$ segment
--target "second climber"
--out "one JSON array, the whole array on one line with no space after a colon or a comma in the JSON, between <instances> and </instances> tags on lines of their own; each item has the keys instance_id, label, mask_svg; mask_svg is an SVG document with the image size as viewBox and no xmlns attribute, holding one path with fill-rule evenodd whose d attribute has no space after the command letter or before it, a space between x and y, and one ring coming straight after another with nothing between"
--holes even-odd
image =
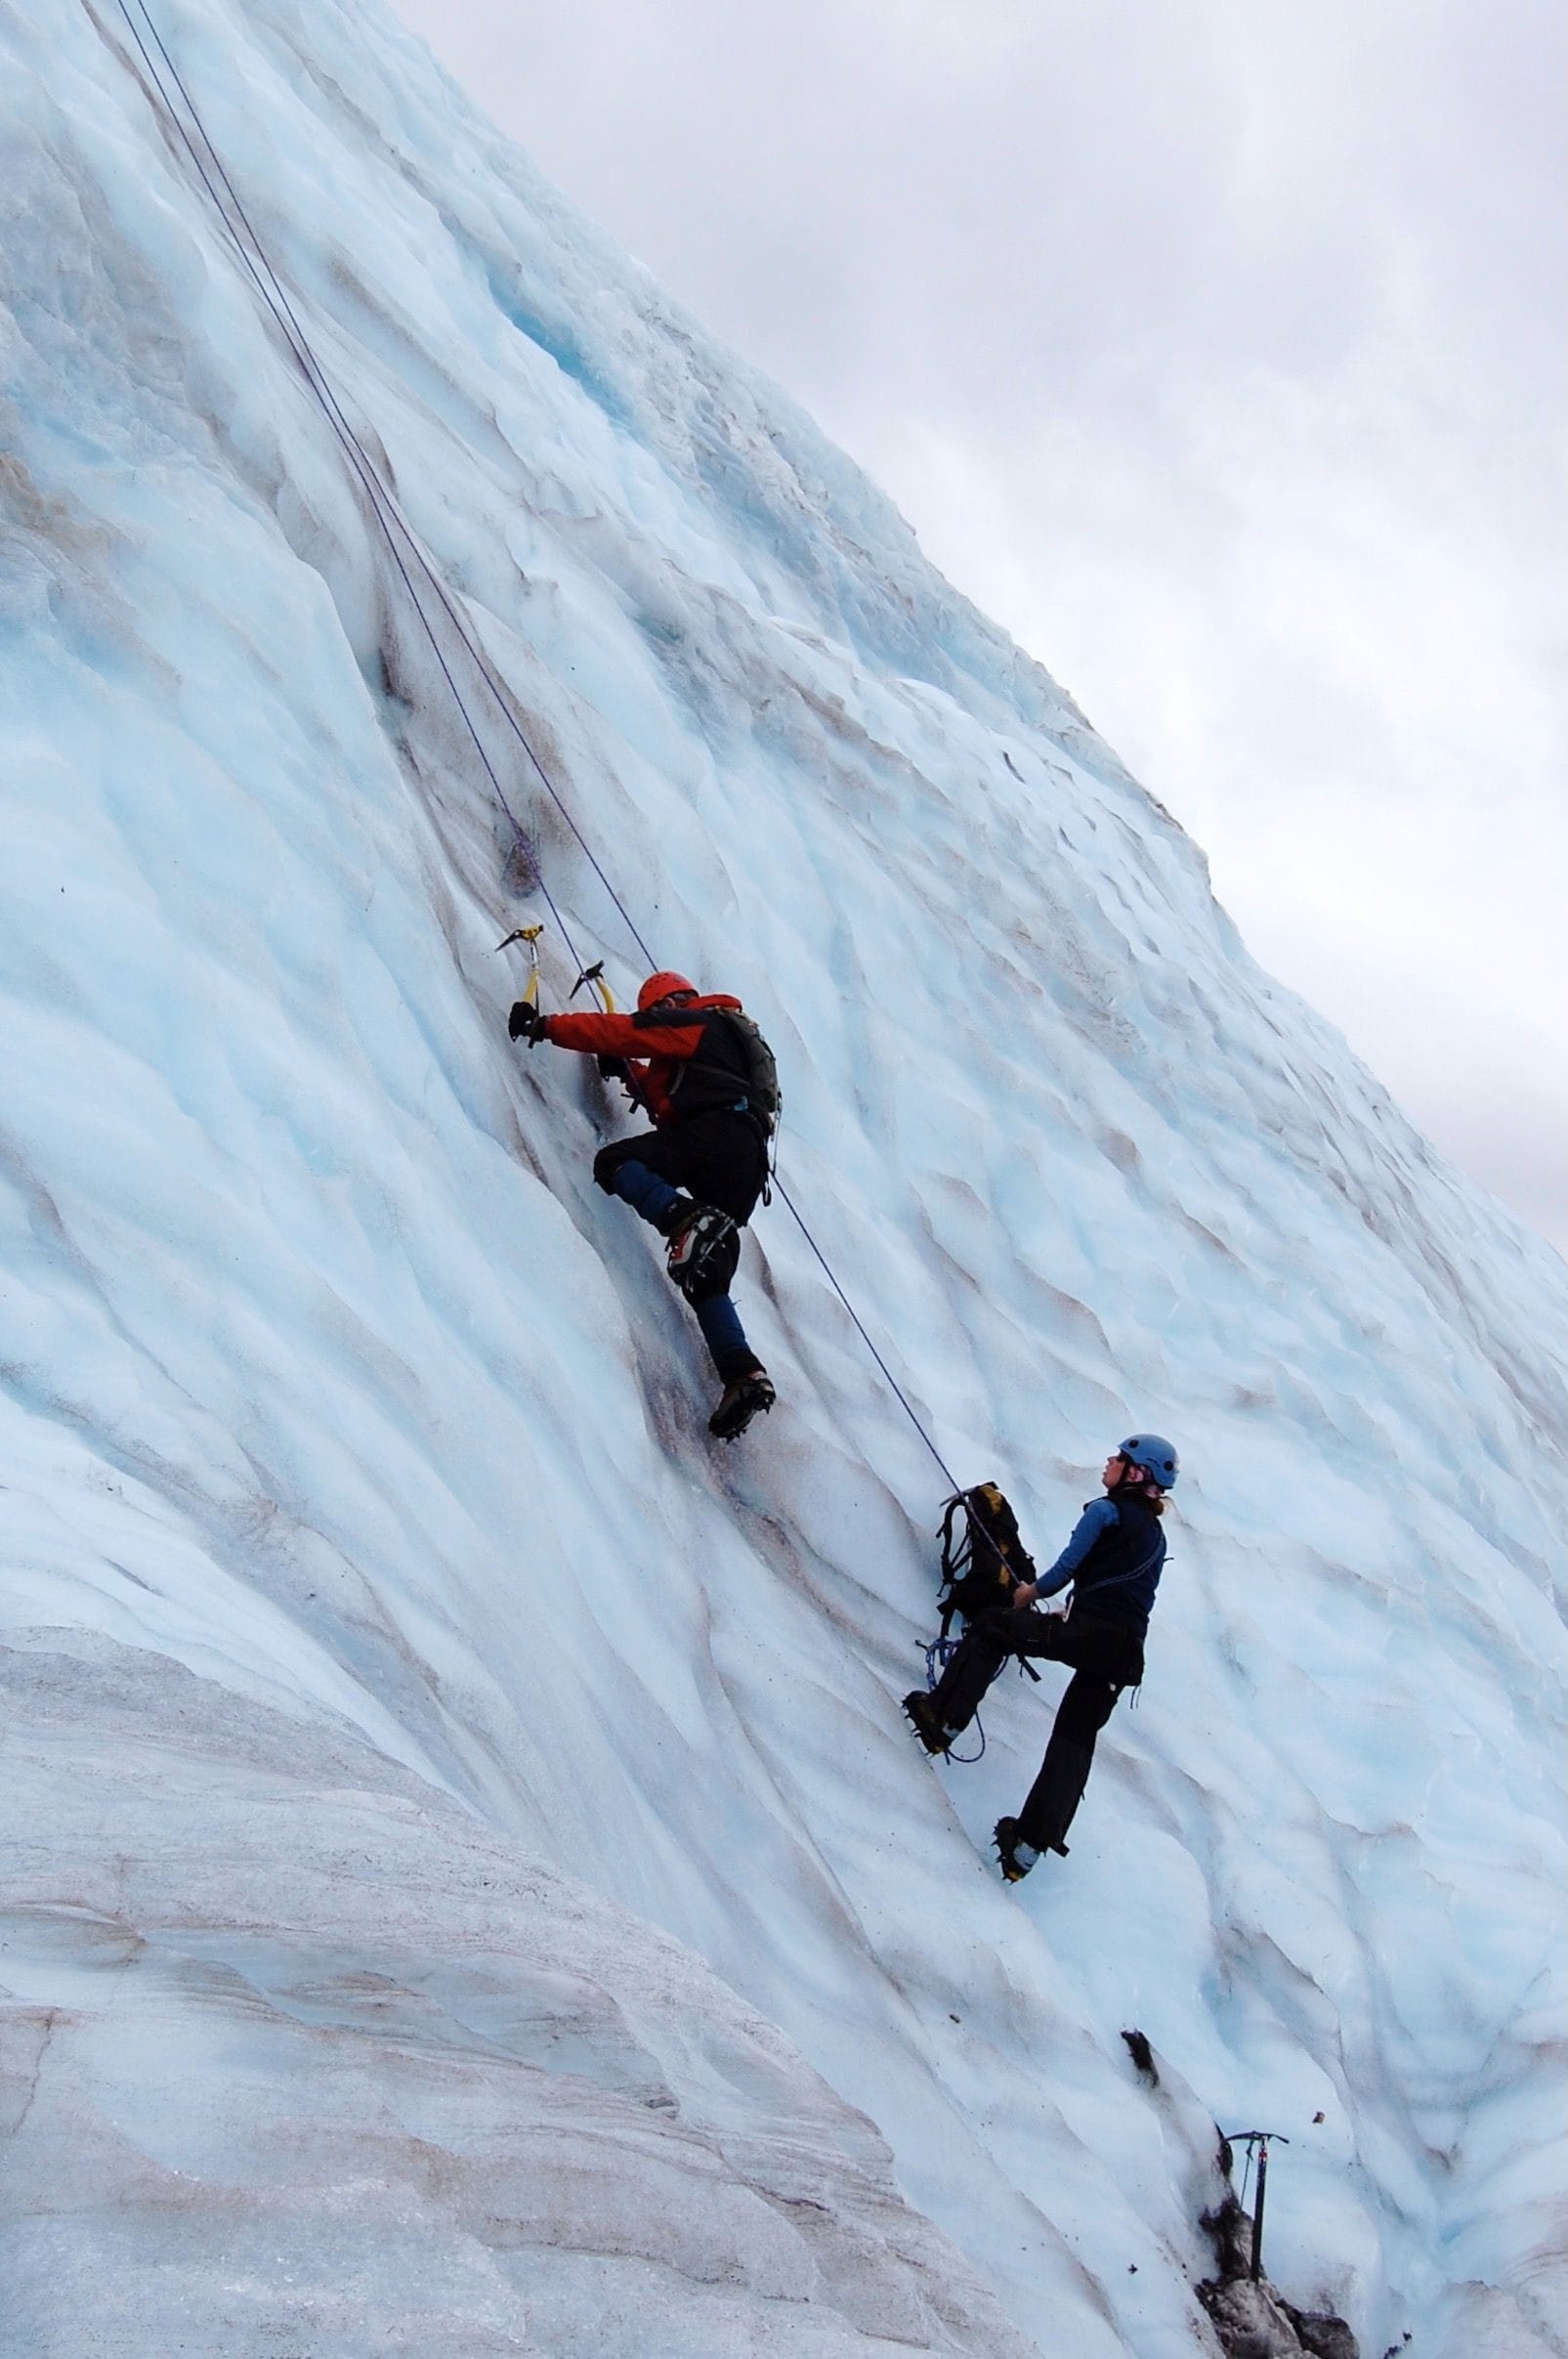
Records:
<instances>
[{"instance_id":1,"label":"second climber","mask_svg":"<svg viewBox=\"0 0 1568 2359\"><path fill-rule=\"evenodd\" d=\"M725 1391L708 1424L712 1434L730 1440L775 1402L775 1388L746 1339L729 1291L739 1262L740 1236L763 1192L768 1175L768 1145L780 1105L773 1053L737 997L700 993L684 975L666 970L650 975L639 990L637 1011L542 1014L526 1000L513 1005L509 1035L597 1056L602 1074L621 1080L655 1127L603 1148L593 1163L596 1183L624 1201L666 1239L669 1275L691 1304Z\"/></svg>"},{"instance_id":2,"label":"second climber","mask_svg":"<svg viewBox=\"0 0 1568 2359\"><path fill-rule=\"evenodd\" d=\"M1043 1576L1011 1586L1011 1608L983 1611L970 1623L933 1692L914 1691L904 1698L904 1709L928 1753L946 1754L954 1736L968 1726L987 1691L1008 1658L1060 1660L1074 1669L1053 1725L1040 1771L1018 1816L998 1820L995 1837L1004 1879L1019 1881L1045 1850L1066 1855L1065 1836L1083 1793L1098 1735L1123 1690L1141 1683L1145 1635L1166 1551L1160 1519L1179 1472L1176 1449L1161 1436L1145 1433L1126 1437L1106 1462L1102 1478L1105 1496L1088 1504L1063 1552ZM1033 1610L1036 1600L1061 1591L1073 1582L1072 1608L1061 1618Z\"/></svg>"}]
</instances>

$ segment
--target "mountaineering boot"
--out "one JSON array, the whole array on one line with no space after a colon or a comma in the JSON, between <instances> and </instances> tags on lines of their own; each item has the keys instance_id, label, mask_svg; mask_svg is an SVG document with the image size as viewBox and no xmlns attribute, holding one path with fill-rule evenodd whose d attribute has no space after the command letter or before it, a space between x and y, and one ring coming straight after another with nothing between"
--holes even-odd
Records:
<instances>
[{"instance_id":1,"label":"mountaineering boot","mask_svg":"<svg viewBox=\"0 0 1568 2359\"><path fill-rule=\"evenodd\" d=\"M923 1746L932 1755L945 1754L952 1739L936 1715L932 1697L925 1690L911 1691L904 1698L902 1707Z\"/></svg>"},{"instance_id":2,"label":"mountaineering boot","mask_svg":"<svg viewBox=\"0 0 1568 2359\"><path fill-rule=\"evenodd\" d=\"M1004 1880L1011 1883L1022 1880L1028 1873L1038 1855L1027 1845L1020 1845L1018 1837L1018 1821L1011 1817L1002 1817L996 1824L994 1838L999 1859L1000 1870ZM1020 1856L1020 1852L1028 1852L1027 1859Z\"/></svg>"},{"instance_id":3,"label":"mountaineering boot","mask_svg":"<svg viewBox=\"0 0 1568 2359\"><path fill-rule=\"evenodd\" d=\"M730 1441L740 1437L757 1414L770 1411L776 1399L775 1387L760 1365L729 1383L718 1405L709 1421L709 1431L716 1437Z\"/></svg>"},{"instance_id":4,"label":"mountaineering boot","mask_svg":"<svg viewBox=\"0 0 1568 2359\"><path fill-rule=\"evenodd\" d=\"M734 1220L714 1208L690 1201L678 1207L667 1234L667 1268L672 1282L693 1302L706 1294L725 1292L739 1260L739 1234Z\"/></svg>"}]
</instances>

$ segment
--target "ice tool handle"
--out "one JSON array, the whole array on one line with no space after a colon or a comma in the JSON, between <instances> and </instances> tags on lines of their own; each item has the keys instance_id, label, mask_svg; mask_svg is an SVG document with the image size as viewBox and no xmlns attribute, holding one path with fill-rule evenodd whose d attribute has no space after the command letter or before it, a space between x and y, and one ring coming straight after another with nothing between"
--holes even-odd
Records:
<instances>
[{"instance_id":1,"label":"ice tool handle","mask_svg":"<svg viewBox=\"0 0 1568 2359\"><path fill-rule=\"evenodd\" d=\"M1247 2132L1221 2133L1226 2145L1243 2144L1248 2148L1248 2173L1256 2158L1256 2189L1252 2218L1252 2238L1250 2259L1250 2277L1254 2282L1261 2277L1262 2238L1269 2148L1271 2142L1288 2145L1291 2141L1282 2134L1260 2130L1250 2130ZM1244 2206L1246 2182L1244 2177Z\"/></svg>"}]
</instances>

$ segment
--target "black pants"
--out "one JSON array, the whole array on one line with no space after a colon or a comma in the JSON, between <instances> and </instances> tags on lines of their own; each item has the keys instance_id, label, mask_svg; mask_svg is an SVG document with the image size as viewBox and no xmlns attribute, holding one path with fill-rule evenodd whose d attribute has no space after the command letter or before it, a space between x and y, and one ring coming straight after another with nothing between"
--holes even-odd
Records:
<instances>
[{"instance_id":1,"label":"black pants","mask_svg":"<svg viewBox=\"0 0 1568 2359\"><path fill-rule=\"evenodd\" d=\"M623 1194L643 1218L664 1228L653 1194L685 1187L695 1200L711 1205L743 1225L754 1208L766 1178L766 1148L758 1127L744 1117L717 1110L616 1142L601 1151L594 1163L594 1180L611 1194ZM727 1386L762 1368L750 1347L728 1290L740 1261L740 1235L733 1234L700 1298L689 1298L720 1379Z\"/></svg>"},{"instance_id":2,"label":"black pants","mask_svg":"<svg viewBox=\"0 0 1568 2359\"><path fill-rule=\"evenodd\" d=\"M1074 1674L1061 1700L1039 1773L1018 1816L1019 1839L1038 1851L1061 1848L1087 1780L1097 1736L1124 1687L1138 1685L1143 1671L1141 1637L1127 1624L1071 1614L1065 1619L1023 1609L984 1613L970 1625L937 1686L932 1700L943 1727L954 1734L967 1726L991 1685L1008 1659L1030 1657L1059 1660L1074 1666Z\"/></svg>"},{"instance_id":3,"label":"black pants","mask_svg":"<svg viewBox=\"0 0 1568 2359\"><path fill-rule=\"evenodd\" d=\"M744 1225L754 1210L767 1175L767 1150L759 1127L747 1116L714 1110L612 1143L597 1154L592 1173L600 1187L614 1194L613 1174L621 1163L633 1159L674 1186L682 1188Z\"/></svg>"}]
</instances>

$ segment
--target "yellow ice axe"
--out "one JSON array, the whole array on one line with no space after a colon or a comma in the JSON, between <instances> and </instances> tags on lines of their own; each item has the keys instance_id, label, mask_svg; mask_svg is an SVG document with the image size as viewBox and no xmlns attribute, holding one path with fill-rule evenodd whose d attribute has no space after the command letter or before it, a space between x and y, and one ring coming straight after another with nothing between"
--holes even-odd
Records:
<instances>
[{"instance_id":1,"label":"yellow ice axe","mask_svg":"<svg viewBox=\"0 0 1568 2359\"><path fill-rule=\"evenodd\" d=\"M604 1013L613 1013L616 1011L613 993L604 978L604 963L602 960L580 972L570 996L573 998L584 983L592 985L600 1000Z\"/></svg>"},{"instance_id":2,"label":"yellow ice axe","mask_svg":"<svg viewBox=\"0 0 1568 2359\"><path fill-rule=\"evenodd\" d=\"M530 963L529 971L522 995L523 1004L537 1008L540 983L540 965L537 944L545 926L541 922L519 928L508 934L495 949L500 952L515 943L522 942L528 946Z\"/></svg>"}]
</instances>

